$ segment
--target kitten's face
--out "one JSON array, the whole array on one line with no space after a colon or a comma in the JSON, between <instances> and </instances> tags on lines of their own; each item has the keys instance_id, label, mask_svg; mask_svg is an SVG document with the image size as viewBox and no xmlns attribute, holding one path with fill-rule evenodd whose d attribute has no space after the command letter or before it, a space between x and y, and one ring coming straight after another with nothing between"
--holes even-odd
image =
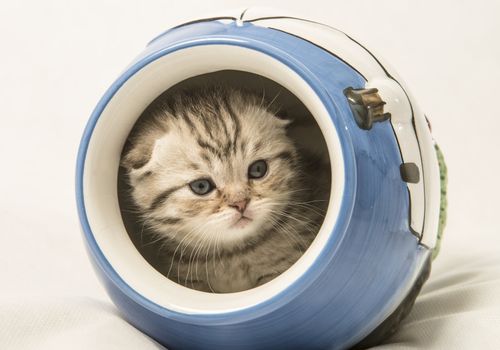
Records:
<instances>
[{"instance_id":1,"label":"kitten's face","mask_svg":"<svg viewBox=\"0 0 500 350\"><path fill-rule=\"evenodd\" d=\"M284 209L297 187L296 150L286 135L285 129L287 122L280 119L254 105L244 106L236 97L226 100L225 108L220 106L210 113L207 109L205 117L196 114L204 111L188 111L182 117L166 119L142 136L142 146L150 142L149 158L140 162L138 167L128 169L135 202L142 210L147 223L158 233L166 235L191 246L197 244L205 250L220 247L230 248L240 246L249 240L256 240L266 234L266 229L278 224L280 217L286 216ZM138 155L142 147L135 147L128 155L129 160Z\"/></svg>"}]
</instances>

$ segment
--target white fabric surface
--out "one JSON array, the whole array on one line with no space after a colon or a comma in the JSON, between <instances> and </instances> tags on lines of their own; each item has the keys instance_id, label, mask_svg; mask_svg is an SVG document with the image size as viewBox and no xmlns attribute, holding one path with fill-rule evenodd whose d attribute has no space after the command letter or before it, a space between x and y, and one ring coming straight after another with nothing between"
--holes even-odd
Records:
<instances>
[{"instance_id":1,"label":"white fabric surface","mask_svg":"<svg viewBox=\"0 0 500 350\"><path fill-rule=\"evenodd\" d=\"M430 278L402 330L379 349L500 349L500 235L498 221L500 188L498 184L500 142L496 126L499 118L497 83L500 79L500 25L498 19L500 4L494 1L404 1L394 0L343 2L305 1L196 1L166 2L98 1L70 2L62 1L4 1L0 3L0 162L0 267L0 349L157 349L162 347L121 319L94 275L84 249L75 209L73 185L76 150L87 118L100 97L119 73L153 36L176 23L200 13L251 5L283 7L317 20L337 26L386 57L405 79L423 109L432 120L434 134L445 154L449 168L449 220L441 252Z\"/></svg>"}]
</instances>

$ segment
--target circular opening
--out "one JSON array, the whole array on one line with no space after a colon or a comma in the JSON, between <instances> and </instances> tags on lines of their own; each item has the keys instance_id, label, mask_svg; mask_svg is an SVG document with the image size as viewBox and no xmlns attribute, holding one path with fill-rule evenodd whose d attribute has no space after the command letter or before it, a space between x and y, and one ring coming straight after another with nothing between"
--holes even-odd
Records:
<instances>
[{"instance_id":1,"label":"circular opening","mask_svg":"<svg viewBox=\"0 0 500 350\"><path fill-rule=\"evenodd\" d=\"M96 242L110 272L115 272L124 283L124 288L130 293L136 293L156 304L170 310L191 313L218 313L239 310L259 304L282 292L299 279L313 264L332 234L334 225L339 212L344 183L343 158L337 133L326 109L312 88L293 70L278 60L256 50L230 45L201 45L174 51L148 63L125 79L123 84L114 86L109 100L98 117L89 140L83 168L83 199L92 237ZM279 276L258 287L240 292L222 294L200 292L180 285L168 279L154 268L138 251L127 232L121 213L118 197L118 172L121 154L128 136L141 113L162 93L180 82L209 73L233 70L259 76L287 89L291 95L300 97L300 101L315 119L323 135L328 135L325 140L331 165L331 177L336 180L331 183L328 207L323 224L309 247L296 263Z\"/></svg>"},{"instance_id":2,"label":"circular opening","mask_svg":"<svg viewBox=\"0 0 500 350\"><path fill-rule=\"evenodd\" d=\"M215 293L239 292L259 286L270 281L293 265L309 247L322 225L331 191L331 167L325 139L315 119L301 101L286 88L260 75L234 70L223 70L189 78L171 87L152 102L135 123L123 150L118 178L118 191L121 213L128 233L136 248L153 267L169 279L188 288Z\"/></svg>"}]
</instances>

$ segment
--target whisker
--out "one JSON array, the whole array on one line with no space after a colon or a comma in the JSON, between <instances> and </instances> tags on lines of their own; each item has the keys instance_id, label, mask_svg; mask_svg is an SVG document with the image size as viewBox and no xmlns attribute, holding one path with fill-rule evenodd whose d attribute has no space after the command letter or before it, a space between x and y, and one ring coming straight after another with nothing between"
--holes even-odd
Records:
<instances>
[{"instance_id":1,"label":"whisker","mask_svg":"<svg viewBox=\"0 0 500 350\"><path fill-rule=\"evenodd\" d=\"M207 247L205 258L205 268L207 283L212 293L214 293L215 292L211 285L208 270L208 255L212 241L216 240L215 239L215 238L212 234L212 236Z\"/></svg>"},{"instance_id":2,"label":"whisker","mask_svg":"<svg viewBox=\"0 0 500 350\"><path fill-rule=\"evenodd\" d=\"M196 228L194 228L188 232L181 240L176 247L172 256L171 262L167 275L167 277L169 277L171 270L173 266L173 261L174 263L175 256L179 248L180 247L181 247L183 243L191 234L194 230ZM179 265L180 263L180 259L183 257L181 256L179 260ZM178 274L179 276L179 271Z\"/></svg>"},{"instance_id":3,"label":"whisker","mask_svg":"<svg viewBox=\"0 0 500 350\"><path fill-rule=\"evenodd\" d=\"M282 232L285 233L285 238L292 249L295 249L295 247L293 243L289 240L289 238L293 240L297 245L301 246L301 242L297 241L294 236L289 236L287 231L285 227L280 224L278 220L277 220L271 216L270 220L280 228L281 228ZM302 254L302 251L299 247L299 249L301 252Z\"/></svg>"}]
</instances>

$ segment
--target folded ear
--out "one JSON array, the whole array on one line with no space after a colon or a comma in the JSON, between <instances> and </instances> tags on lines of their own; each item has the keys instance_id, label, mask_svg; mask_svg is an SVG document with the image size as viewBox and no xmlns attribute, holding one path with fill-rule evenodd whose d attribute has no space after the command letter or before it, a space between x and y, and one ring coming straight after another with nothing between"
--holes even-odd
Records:
<instances>
[{"instance_id":1,"label":"folded ear","mask_svg":"<svg viewBox=\"0 0 500 350\"><path fill-rule=\"evenodd\" d=\"M168 131L165 115L161 113L156 113L151 117L144 120L140 120L134 127L127 140L123 150L120 162L120 166L128 170L139 169L145 166L150 161L157 140L161 139Z\"/></svg>"},{"instance_id":2,"label":"folded ear","mask_svg":"<svg viewBox=\"0 0 500 350\"><path fill-rule=\"evenodd\" d=\"M128 141L121 158L120 165L121 166L128 170L139 169L147 164L151 158L155 140L141 140L138 142L134 142Z\"/></svg>"},{"instance_id":3,"label":"folded ear","mask_svg":"<svg viewBox=\"0 0 500 350\"><path fill-rule=\"evenodd\" d=\"M277 119L282 127L288 127L293 121L289 116L287 111L285 110L279 110L274 114L276 119Z\"/></svg>"}]
</instances>

